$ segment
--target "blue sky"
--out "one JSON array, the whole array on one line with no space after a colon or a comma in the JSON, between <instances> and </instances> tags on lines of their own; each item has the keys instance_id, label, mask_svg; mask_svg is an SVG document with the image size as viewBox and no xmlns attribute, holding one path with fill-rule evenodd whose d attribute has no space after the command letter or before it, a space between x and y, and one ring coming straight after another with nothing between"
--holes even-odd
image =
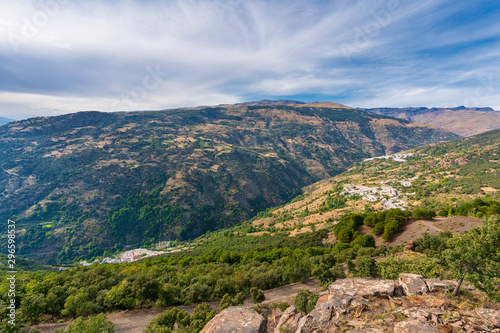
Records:
<instances>
[{"instance_id":1,"label":"blue sky","mask_svg":"<svg viewBox=\"0 0 500 333\"><path fill-rule=\"evenodd\" d=\"M427 0L354 0L336 1L302 0L122 0L97 1L93 0L5 0L0 3L0 116L17 119L60 114L84 110L146 110L240 102L263 99L296 99L306 101L331 101L359 107L406 106L491 106L500 111L500 5L499 1Z\"/></svg>"}]
</instances>

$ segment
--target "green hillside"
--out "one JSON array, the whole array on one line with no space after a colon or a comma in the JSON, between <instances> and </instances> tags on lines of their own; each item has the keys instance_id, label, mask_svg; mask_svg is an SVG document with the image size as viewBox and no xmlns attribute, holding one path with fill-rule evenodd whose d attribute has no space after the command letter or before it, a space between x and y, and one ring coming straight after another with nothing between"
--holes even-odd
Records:
<instances>
[{"instance_id":1,"label":"green hillside","mask_svg":"<svg viewBox=\"0 0 500 333\"><path fill-rule=\"evenodd\" d=\"M126 245L149 244L160 240L193 238L211 230L232 226L269 207L282 204L300 193L300 188L344 171L355 162L367 157L393 153L437 141L455 139L456 135L440 130L333 104L317 105L274 105L268 106L250 105L171 110L155 112L113 113L85 112L54 117L35 118L8 124L0 128L0 219L16 219L19 233L20 252L42 261L71 261L79 257L89 257L121 249Z\"/></svg>"},{"instance_id":2,"label":"green hillside","mask_svg":"<svg viewBox=\"0 0 500 333\"><path fill-rule=\"evenodd\" d=\"M344 173L318 182L305 188L302 195L290 203L270 210L253 220L253 226L271 232L277 229L289 229L297 233L310 231L312 226L319 228L331 226L335 220L347 213L361 213L367 211L380 211L392 208L404 208L411 210L417 207L433 210L443 216L456 214L474 217L481 217L488 212L488 207L481 209L480 200L477 205L465 205L457 212L455 208L474 199L482 199L491 200L500 197L500 130L495 130L471 137L448 142L442 142L412 149L398 157L370 159L357 163Z\"/></svg>"}]
</instances>

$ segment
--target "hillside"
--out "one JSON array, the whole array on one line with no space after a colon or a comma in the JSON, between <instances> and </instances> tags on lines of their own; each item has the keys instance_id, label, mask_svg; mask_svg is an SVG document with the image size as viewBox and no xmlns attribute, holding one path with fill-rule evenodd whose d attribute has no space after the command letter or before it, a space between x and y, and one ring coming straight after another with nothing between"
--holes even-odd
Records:
<instances>
[{"instance_id":1,"label":"hillside","mask_svg":"<svg viewBox=\"0 0 500 333\"><path fill-rule=\"evenodd\" d=\"M466 137L492 130L500 128L500 112L494 110L490 108L467 108L462 106L454 108L427 108L423 107L417 108L412 107L404 108L380 108L364 109L367 111L388 116L404 119L409 121L433 126L445 129L458 135Z\"/></svg>"},{"instance_id":2,"label":"hillside","mask_svg":"<svg viewBox=\"0 0 500 333\"><path fill-rule=\"evenodd\" d=\"M84 112L54 117L36 118L12 123L0 128L0 193L0 219L17 219L19 230L26 230L19 237L22 253L47 254L49 260L59 253L59 261L71 260L76 257L100 255L105 248L111 252L126 245L143 244L177 238L186 239L200 235L206 231L231 226L269 207L281 204L300 193L301 187L342 172L355 162L367 157L388 154L437 141L454 139L458 136L444 131L346 107L337 108L338 104L322 104L323 107L282 105L268 106L230 106L148 112L114 113Z\"/></svg>"},{"instance_id":3,"label":"hillside","mask_svg":"<svg viewBox=\"0 0 500 333\"><path fill-rule=\"evenodd\" d=\"M442 142L423 147L418 147L401 154L367 159L354 165L348 171L334 177L320 181L305 188L302 195L286 205L270 210L253 220L253 226L270 232L285 229L290 230L295 234L332 226L333 222L341 216L350 212L378 211L394 208L412 209L422 207L440 212L443 217L447 217L449 208L476 198L496 198L500 190L500 130L495 130L472 137L449 142ZM412 230L419 228L419 232L413 235L413 239L429 229L450 230L450 226L445 222L417 222ZM465 231L460 225L465 222L468 226L465 230L477 225L473 220L455 222L451 231ZM467 215L481 217L481 213L472 211Z\"/></svg>"}]
</instances>

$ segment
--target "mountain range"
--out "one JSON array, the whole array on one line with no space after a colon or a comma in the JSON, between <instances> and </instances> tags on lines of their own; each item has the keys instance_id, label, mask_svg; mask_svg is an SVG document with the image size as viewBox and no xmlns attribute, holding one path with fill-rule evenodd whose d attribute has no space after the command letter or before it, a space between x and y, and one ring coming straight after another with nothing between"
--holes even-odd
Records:
<instances>
[{"instance_id":1,"label":"mountain range","mask_svg":"<svg viewBox=\"0 0 500 333\"><path fill-rule=\"evenodd\" d=\"M453 108L434 108L418 107L396 108L378 108L364 109L367 111L388 116L395 117L415 122L429 125L445 129L461 136L469 136L500 128L500 112L496 111L491 108L487 107L480 108L476 107L468 107L461 106Z\"/></svg>"},{"instance_id":2,"label":"mountain range","mask_svg":"<svg viewBox=\"0 0 500 333\"><path fill-rule=\"evenodd\" d=\"M0 126L14 121L13 119L5 118L4 117L0 117Z\"/></svg>"},{"instance_id":3,"label":"mountain range","mask_svg":"<svg viewBox=\"0 0 500 333\"><path fill-rule=\"evenodd\" d=\"M159 240L190 239L211 230L232 226L270 207L280 205L300 194L302 187L345 171L354 163L370 157L390 154L435 142L457 139L458 135L439 129L332 103L292 104L275 103L257 103L159 111L118 113L84 112L52 117L33 118L0 126L0 219L16 219L18 223L20 251L28 255L36 255L39 260L65 262L122 249L126 246L151 244Z\"/></svg>"}]
</instances>

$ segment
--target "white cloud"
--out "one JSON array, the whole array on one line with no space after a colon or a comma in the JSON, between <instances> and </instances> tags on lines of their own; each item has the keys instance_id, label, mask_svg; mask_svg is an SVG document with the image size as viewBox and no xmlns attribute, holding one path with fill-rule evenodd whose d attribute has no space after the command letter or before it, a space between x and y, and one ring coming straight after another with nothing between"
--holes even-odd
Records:
<instances>
[{"instance_id":1,"label":"white cloud","mask_svg":"<svg viewBox=\"0 0 500 333\"><path fill-rule=\"evenodd\" d=\"M478 73L499 73L500 48L497 40L500 24L493 22L493 15L457 22L451 18L478 6L469 2L448 0L430 1L388 0L384 1L254 0L214 0L128 1L9 0L0 2L0 92L0 115L15 117L13 111L24 116L46 115L86 109L108 110L125 100L129 106L139 109L152 109L205 104L229 103L262 96L320 95L355 105L367 103L388 103L402 105L462 104L464 94L479 88ZM148 73L147 68L158 67L164 73L160 85L144 92L144 80ZM498 105L497 93L481 97L485 104ZM478 40L492 39L489 43L475 44ZM129 97L135 92L141 98Z\"/></svg>"}]
</instances>

